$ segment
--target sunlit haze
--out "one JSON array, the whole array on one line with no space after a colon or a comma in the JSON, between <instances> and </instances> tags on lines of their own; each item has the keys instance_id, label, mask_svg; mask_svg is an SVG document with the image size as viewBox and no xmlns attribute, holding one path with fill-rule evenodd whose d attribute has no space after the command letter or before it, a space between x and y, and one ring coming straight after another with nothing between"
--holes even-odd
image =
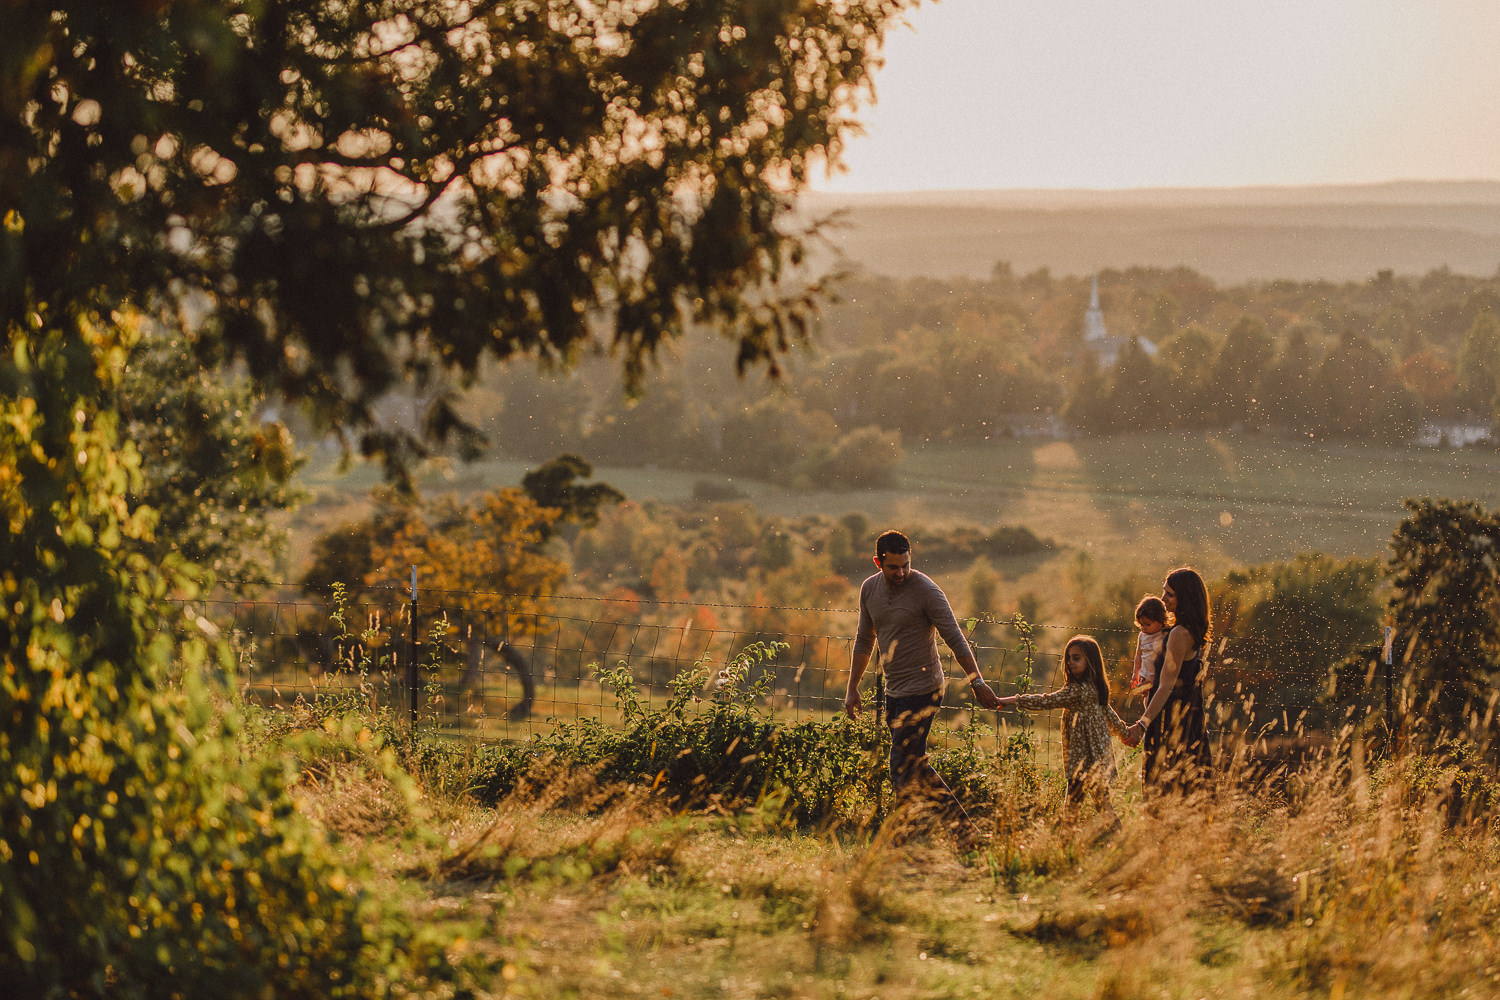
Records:
<instances>
[{"instance_id":1,"label":"sunlit haze","mask_svg":"<svg viewBox=\"0 0 1500 1000\"><path fill-rule=\"evenodd\" d=\"M926 3L888 37L885 66L876 74L878 104L862 113L867 133L847 146L845 173L814 181L817 189L833 192L1017 188L1116 188L1371 183L1398 180L1500 179L1500 4L1490 0L1213 0L1097 0L1046 4L975 0Z\"/></svg>"}]
</instances>

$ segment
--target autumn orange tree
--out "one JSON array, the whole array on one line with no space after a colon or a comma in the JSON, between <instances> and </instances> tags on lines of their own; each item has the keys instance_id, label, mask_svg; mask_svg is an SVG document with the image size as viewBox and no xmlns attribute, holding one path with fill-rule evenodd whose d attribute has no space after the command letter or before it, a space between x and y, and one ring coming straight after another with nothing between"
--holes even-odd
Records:
<instances>
[{"instance_id":1,"label":"autumn orange tree","mask_svg":"<svg viewBox=\"0 0 1500 1000\"><path fill-rule=\"evenodd\" d=\"M419 567L422 592L432 594L439 605L504 615L505 634L530 635L568 571L565 563L539 549L562 512L539 505L520 489L506 487L469 504L445 496L416 509L388 543L379 544L372 554L373 567L362 582L367 586L406 581L411 566ZM499 621L490 627L499 634Z\"/></svg>"}]
</instances>

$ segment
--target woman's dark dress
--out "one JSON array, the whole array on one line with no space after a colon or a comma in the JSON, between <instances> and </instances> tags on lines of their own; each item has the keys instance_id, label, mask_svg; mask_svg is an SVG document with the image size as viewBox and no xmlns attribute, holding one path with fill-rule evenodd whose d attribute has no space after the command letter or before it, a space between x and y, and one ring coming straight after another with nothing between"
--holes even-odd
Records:
<instances>
[{"instance_id":1,"label":"woman's dark dress","mask_svg":"<svg viewBox=\"0 0 1500 1000\"><path fill-rule=\"evenodd\" d=\"M1162 710L1147 730L1142 741L1144 752L1143 783L1164 790L1173 789L1189 790L1208 778L1212 764L1212 756L1206 733L1206 715L1202 690L1204 668L1200 650L1182 664L1172 691ZM1147 699L1148 705L1162 682L1159 668Z\"/></svg>"}]
</instances>

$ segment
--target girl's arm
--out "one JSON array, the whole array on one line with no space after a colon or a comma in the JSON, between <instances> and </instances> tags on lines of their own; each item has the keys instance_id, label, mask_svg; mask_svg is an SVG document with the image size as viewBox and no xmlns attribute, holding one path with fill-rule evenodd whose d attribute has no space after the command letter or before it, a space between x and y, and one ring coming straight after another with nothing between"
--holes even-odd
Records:
<instances>
[{"instance_id":1,"label":"girl's arm","mask_svg":"<svg viewBox=\"0 0 1500 1000\"><path fill-rule=\"evenodd\" d=\"M1193 638L1185 627L1175 625L1167 639L1165 656L1157 682L1157 691L1145 708L1138 724L1148 727L1160 714L1170 697L1182 665L1193 646Z\"/></svg>"},{"instance_id":2,"label":"girl's arm","mask_svg":"<svg viewBox=\"0 0 1500 1000\"><path fill-rule=\"evenodd\" d=\"M1013 696L1012 704L1019 708L1030 710L1044 710L1058 708L1076 709L1084 707L1091 700L1097 699L1097 695L1093 693L1091 686L1080 683L1069 683L1062 688L1045 694L1028 694Z\"/></svg>"},{"instance_id":3,"label":"girl's arm","mask_svg":"<svg viewBox=\"0 0 1500 1000\"><path fill-rule=\"evenodd\" d=\"M1119 739L1126 741L1131 727L1125 723L1111 704L1102 706L1108 728Z\"/></svg>"}]
</instances>

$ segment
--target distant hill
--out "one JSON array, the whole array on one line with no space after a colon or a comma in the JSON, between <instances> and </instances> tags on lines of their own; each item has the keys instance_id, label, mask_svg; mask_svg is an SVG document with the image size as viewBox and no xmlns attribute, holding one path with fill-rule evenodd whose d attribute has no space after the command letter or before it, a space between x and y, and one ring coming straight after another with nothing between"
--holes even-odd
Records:
<instances>
[{"instance_id":1,"label":"distant hill","mask_svg":"<svg viewBox=\"0 0 1500 1000\"><path fill-rule=\"evenodd\" d=\"M1500 273L1500 182L1397 182L1377 185L1208 189L946 191L859 195L812 194L801 205L810 218L839 213L840 225L827 231L834 248L847 263L873 273L899 277L987 276L997 261L1009 261L1017 275L1048 266L1055 274L1086 274L1105 267L1185 265L1224 284L1281 278L1340 281L1364 280L1383 268L1414 276L1442 267L1476 277Z\"/></svg>"}]
</instances>

